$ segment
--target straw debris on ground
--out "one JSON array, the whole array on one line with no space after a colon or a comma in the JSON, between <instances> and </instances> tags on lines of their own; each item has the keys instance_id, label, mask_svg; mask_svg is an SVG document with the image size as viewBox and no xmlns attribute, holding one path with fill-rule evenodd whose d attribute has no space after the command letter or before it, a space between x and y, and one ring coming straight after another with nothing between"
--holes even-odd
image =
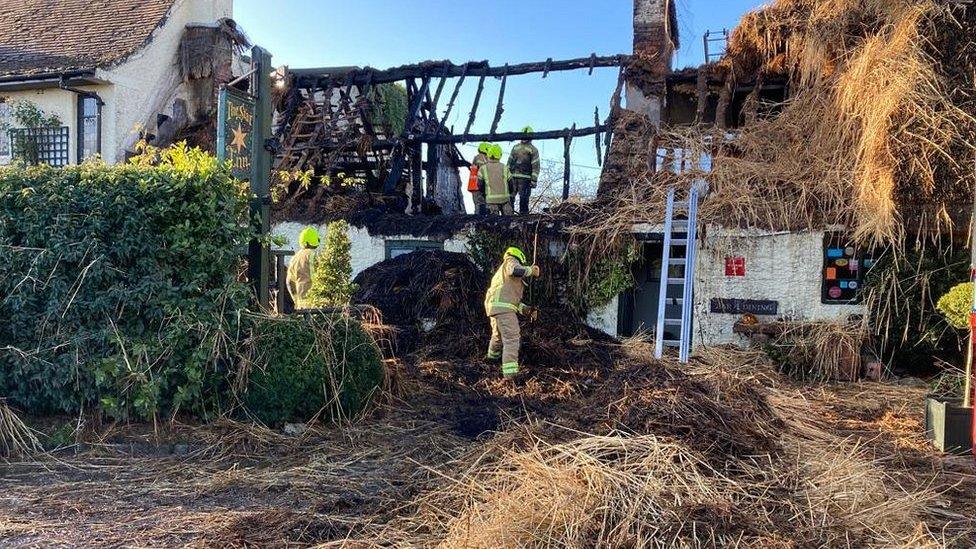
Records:
<instances>
[{"instance_id":1,"label":"straw debris on ground","mask_svg":"<svg viewBox=\"0 0 976 549\"><path fill-rule=\"evenodd\" d=\"M525 325L525 370L513 383L501 380L498 366L481 360L486 332L445 343L448 333L436 329L478 318L482 304L461 291L457 307L440 308L435 300L421 306L431 332L421 331L414 351L396 360L394 389L362 419L333 427L311 424L291 435L227 419L200 426L171 424L154 433L151 428L82 429L74 445L33 459L9 461L0 474L0 537L18 545L126 545L397 547L715 547L917 547L970 546L975 543L976 473L970 458L943 458L925 443L920 420L924 388L875 384L804 386L778 373L763 354L732 349L708 349L687 365L653 360L649 342L638 338L620 341L590 330L557 307L543 311L542 322ZM402 280L433 280L430 272L417 272ZM360 291L382 296L378 288L368 284ZM377 300L380 309L404 305ZM421 320L404 314L400 321L409 324Z\"/></svg>"}]
</instances>

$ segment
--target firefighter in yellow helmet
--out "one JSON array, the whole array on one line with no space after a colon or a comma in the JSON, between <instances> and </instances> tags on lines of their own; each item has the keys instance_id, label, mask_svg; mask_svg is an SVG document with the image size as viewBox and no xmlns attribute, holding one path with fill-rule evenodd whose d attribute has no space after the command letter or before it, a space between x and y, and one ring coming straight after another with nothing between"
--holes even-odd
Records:
<instances>
[{"instance_id":1,"label":"firefighter in yellow helmet","mask_svg":"<svg viewBox=\"0 0 976 549\"><path fill-rule=\"evenodd\" d=\"M528 278L540 276L539 266L534 265L528 266L524 252L517 247L510 247L505 252L502 264L495 273L485 296L485 308L491 324L491 337L487 354L489 360L501 359L503 376L509 378L517 374L519 370L520 325L517 314L535 316L535 309L522 304L522 297Z\"/></svg>"},{"instance_id":2,"label":"firefighter in yellow helmet","mask_svg":"<svg viewBox=\"0 0 976 549\"><path fill-rule=\"evenodd\" d=\"M491 149L492 145L486 142L482 142L478 148L478 153L474 158L472 162L471 175L469 179L468 190L472 193L472 197L475 208L475 213L483 215L487 213L487 205L485 199L485 194L480 185L478 175L484 168L488 161L488 154Z\"/></svg>"},{"instance_id":3,"label":"firefighter in yellow helmet","mask_svg":"<svg viewBox=\"0 0 976 549\"><path fill-rule=\"evenodd\" d=\"M518 213L523 214L528 213L531 190L537 186L541 165L539 151L531 142L532 126L527 126L522 129L525 138L514 146L509 154L508 165L512 177L513 195L518 194Z\"/></svg>"},{"instance_id":4,"label":"firefighter in yellow helmet","mask_svg":"<svg viewBox=\"0 0 976 549\"><path fill-rule=\"evenodd\" d=\"M312 281L312 274L314 266L315 252L319 245L320 239L318 231L313 227L307 227L299 234L299 249L289 262L287 273L287 284L288 290L297 309L306 309L305 299L311 287Z\"/></svg>"},{"instance_id":5,"label":"firefighter in yellow helmet","mask_svg":"<svg viewBox=\"0 0 976 549\"><path fill-rule=\"evenodd\" d=\"M489 213L505 215L513 215L511 202L510 173L508 167L501 163L502 149L498 144L492 144L487 155L488 161L478 172L479 185L485 194Z\"/></svg>"}]
</instances>

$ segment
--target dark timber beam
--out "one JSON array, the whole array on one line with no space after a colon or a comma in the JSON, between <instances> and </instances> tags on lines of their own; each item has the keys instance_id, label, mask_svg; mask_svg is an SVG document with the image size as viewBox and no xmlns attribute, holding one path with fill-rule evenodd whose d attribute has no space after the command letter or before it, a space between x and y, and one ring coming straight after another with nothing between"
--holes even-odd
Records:
<instances>
[{"instance_id":1,"label":"dark timber beam","mask_svg":"<svg viewBox=\"0 0 976 549\"><path fill-rule=\"evenodd\" d=\"M521 132L514 132L498 133L493 136L489 134L471 134L431 136L420 141L430 144L452 144L489 141L499 141L506 142L526 140L547 140L562 139L568 137L580 137L609 132L610 126L605 123L600 125L586 128L579 128L545 131L539 131L529 134Z\"/></svg>"},{"instance_id":2,"label":"dark timber beam","mask_svg":"<svg viewBox=\"0 0 976 549\"><path fill-rule=\"evenodd\" d=\"M398 139L394 140L392 168L384 184L384 193L391 194L395 191L407 160L407 152L403 144L414 124L420 110L421 104L429 88L430 78L424 78L421 89L416 91L414 82L408 82L408 88L409 111L403 133Z\"/></svg>"},{"instance_id":3,"label":"dark timber beam","mask_svg":"<svg viewBox=\"0 0 976 549\"><path fill-rule=\"evenodd\" d=\"M504 111L504 98L508 75L508 69L509 67L506 63L505 68L505 72L502 78L494 116L490 130L490 134L493 135L497 132L497 129Z\"/></svg>"},{"instance_id":4,"label":"dark timber beam","mask_svg":"<svg viewBox=\"0 0 976 549\"><path fill-rule=\"evenodd\" d=\"M457 81L451 96L440 125L437 128L437 134L440 134L441 126L447 124L462 85L467 74L468 67L467 63L462 67L462 71Z\"/></svg>"},{"instance_id":5,"label":"dark timber beam","mask_svg":"<svg viewBox=\"0 0 976 549\"><path fill-rule=\"evenodd\" d=\"M469 117L464 134L469 133L475 120L479 104L484 88L484 84L486 77L485 73L480 76L478 85L471 110L469 114Z\"/></svg>"},{"instance_id":6,"label":"dark timber beam","mask_svg":"<svg viewBox=\"0 0 976 549\"><path fill-rule=\"evenodd\" d=\"M489 77L502 77L505 73L505 67L491 67L487 61L472 62L459 65L446 62L428 62L381 70L368 67L364 68L325 68L289 69L298 87L311 87L319 84L322 80L344 83L346 76L351 74L354 84L364 84L372 76L373 84L397 82L412 78L433 77L459 77L466 72L465 67ZM585 69L590 71L595 68L627 66L631 59L631 55L593 56L560 61L544 61L510 65L507 74L511 76L535 73L544 73Z\"/></svg>"},{"instance_id":7,"label":"dark timber beam","mask_svg":"<svg viewBox=\"0 0 976 549\"><path fill-rule=\"evenodd\" d=\"M572 133L576 128L574 123L573 128L565 133L564 140L564 168L563 181L562 200L564 201L568 200L569 196L571 176L571 153Z\"/></svg>"}]
</instances>

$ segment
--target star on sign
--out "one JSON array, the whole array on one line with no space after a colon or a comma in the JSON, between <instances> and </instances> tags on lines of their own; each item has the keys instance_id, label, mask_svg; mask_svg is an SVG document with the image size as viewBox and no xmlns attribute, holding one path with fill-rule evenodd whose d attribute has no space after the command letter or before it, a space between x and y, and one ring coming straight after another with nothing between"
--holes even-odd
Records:
<instances>
[{"instance_id":1,"label":"star on sign","mask_svg":"<svg viewBox=\"0 0 976 549\"><path fill-rule=\"evenodd\" d=\"M238 154L247 146L246 141L247 134L242 129L241 124L237 128L232 131L234 137L233 138L230 146L236 148Z\"/></svg>"}]
</instances>

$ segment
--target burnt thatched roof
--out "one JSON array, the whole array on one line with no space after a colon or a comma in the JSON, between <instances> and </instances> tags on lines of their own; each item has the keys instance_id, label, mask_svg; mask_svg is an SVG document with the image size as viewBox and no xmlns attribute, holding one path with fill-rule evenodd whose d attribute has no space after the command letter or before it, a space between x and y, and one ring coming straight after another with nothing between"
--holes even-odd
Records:
<instances>
[{"instance_id":1,"label":"burnt thatched roof","mask_svg":"<svg viewBox=\"0 0 976 549\"><path fill-rule=\"evenodd\" d=\"M38 76L88 71L120 62L148 42L153 31L164 23L175 0L0 0L0 77Z\"/></svg>"}]
</instances>

